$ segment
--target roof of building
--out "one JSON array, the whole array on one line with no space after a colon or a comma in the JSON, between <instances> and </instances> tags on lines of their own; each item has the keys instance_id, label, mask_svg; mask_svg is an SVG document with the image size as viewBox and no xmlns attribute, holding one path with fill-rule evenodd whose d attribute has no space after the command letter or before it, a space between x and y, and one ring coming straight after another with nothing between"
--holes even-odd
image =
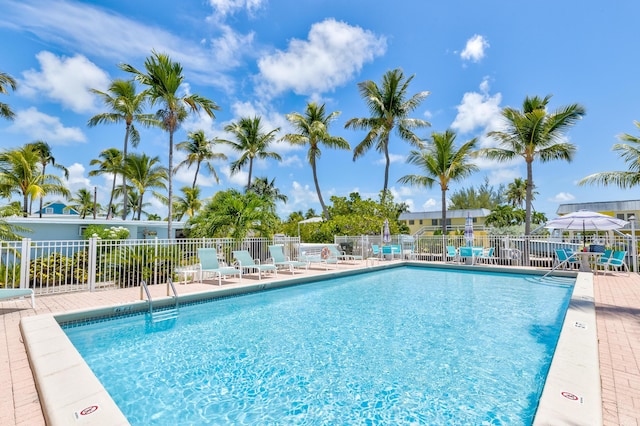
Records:
<instances>
[{"instance_id":1,"label":"roof of building","mask_svg":"<svg viewBox=\"0 0 640 426\"><path fill-rule=\"evenodd\" d=\"M446 215L447 219L474 217L487 217L491 212L489 209L481 208L479 209L465 209L447 210ZM441 209L436 211L422 212L409 212L401 213L398 220L433 219L442 219L442 213Z\"/></svg>"},{"instance_id":2,"label":"roof of building","mask_svg":"<svg viewBox=\"0 0 640 426\"><path fill-rule=\"evenodd\" d=\"M556 212L558 215L562 215L582 210L586 210L598 212L609 211L619 212L624 211L636 211L640 210L640 200L628 200L624 201L591 202L581 203L574 203L560 204Z\"/></svg>"}]
</instances>

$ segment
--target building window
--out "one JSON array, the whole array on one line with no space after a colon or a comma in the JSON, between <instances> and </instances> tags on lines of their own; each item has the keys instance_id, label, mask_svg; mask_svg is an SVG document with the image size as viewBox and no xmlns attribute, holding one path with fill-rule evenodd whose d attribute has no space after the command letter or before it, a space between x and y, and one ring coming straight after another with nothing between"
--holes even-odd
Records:
<instances>
[{"instance_id":1,"label":"building window","mask_svg":"<svg viewBox=\"0 0 640 426\"><path fill-rule=\"evenodd\" d=\"M437 219L432 219L431 222L432 222L432 226L438 226L439 224L439 220Z\"/></svg>"},{"instance_id":2,"label":"building window","mask_svg":"<svg viewBox=\"0 0 640 426\"><path fill-rule=\"evenodd\" d=\"M408 223L409 221L409 225L414 225L414 220L409 220Z\"/></svg>"},{"instance_id":3,"label":"building window","mask_svg":"<svg viewBox=\"0 0 640 426\"><path fill-rule=\"evenodd\" d=\"M626 220L625 215L624 213L619 213L616 215L617 219Z\"/></svg>"},{"instance_id":4,"label":"building window","mask_svg":"<svg viewBox=\"0 0 640 426\"><path fill-rule=\"evenodd\" d=\"M52 207L48 207L46 208L45 209L45 214L52 214L54 213L54 209Z\"/></svg>"},{"instance_id":5,"label":"building window","mask_svg":"<svg viewBox=\"0 0 640 426\"><path fill-rule=\"evenodd\" d=\"M421 225L423 224L423 220L421 218L419 221L420 226Z\"/></svg>"}]
</instances>

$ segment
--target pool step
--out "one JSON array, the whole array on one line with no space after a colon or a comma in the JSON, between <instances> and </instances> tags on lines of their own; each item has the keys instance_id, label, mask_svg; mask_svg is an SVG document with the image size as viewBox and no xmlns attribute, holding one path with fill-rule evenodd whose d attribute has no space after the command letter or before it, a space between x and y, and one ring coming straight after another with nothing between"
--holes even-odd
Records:
<instances>
[{"instance_id":1,"label":"pool step","mask_svg":"<svg viewBox=\"0 0 640 426\"><path fill-rule=\"evenodd\" d=\"M175 319L177 318L179 313L177 308L171 308L173 309L168 309L160 311L157 311L153 312L152 317L152 321L153 323L170 320Z\"/></svg>"}]
</instances>

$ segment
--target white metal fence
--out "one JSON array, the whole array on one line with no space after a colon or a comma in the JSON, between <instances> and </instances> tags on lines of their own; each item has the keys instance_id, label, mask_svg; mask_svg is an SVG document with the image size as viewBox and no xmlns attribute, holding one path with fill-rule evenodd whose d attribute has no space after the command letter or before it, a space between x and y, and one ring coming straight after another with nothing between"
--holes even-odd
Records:
<instances>
[{"instance_id":1,"label":"white metal fence","mask_svg":"<svg viewBox=\"0 0 640 426\"><path fill-rule=\"evenodd\" d=\"M200 263L197 257L197 248L216 248L220 258L229 264L233 262L232 251L245 249L249 251L252 257L264 261L269 257L268 244L283 244L286 256L297 257L298 237L278 237L273 239L261 238L250 238L239 242L232 239L187 239L101 240L97 239L65 241L32 241L28 238L18 242L0 241L0 287L8 287L33 288L37 294L47 294L77 291L93 291L98 288L138 287L143 278L149 285L166 283L168 278L176 279L176 269Z\"/></svg>"}]
</instances>

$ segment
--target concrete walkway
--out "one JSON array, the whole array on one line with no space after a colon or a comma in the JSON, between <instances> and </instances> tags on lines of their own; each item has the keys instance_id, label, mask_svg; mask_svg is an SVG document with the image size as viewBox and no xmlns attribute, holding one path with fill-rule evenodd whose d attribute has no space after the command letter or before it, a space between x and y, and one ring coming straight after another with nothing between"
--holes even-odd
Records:
<instances>
[{"instance_id":1,"label":"concrete walkway","mask_svg":"<svg viewBox=\"0 0 640 426\"><path fill-rule=\"evenodd\" d=\"M633 274L629 277L617 275L597 275L594 282L600 355L604 420L605 426L640 426L640 275ZM37 310L31 309L29 300L0 301L0 329L4 331L0 337L0 391L0 425L44 425L45 421L19 329L19 322L22 317L46 313L56 313L122 304L139 300L139 288L99 291L92 293L74 293L36 297ZM218 286L211 283L192 283L187 285L176 285L179 294L184 294L205 291ZM152 297L159 298L165 295L166 286L152 286ZM362 267L363 263L357 265L340 264L339 269ZM325 270L313 269L304 274L323 274ZM237 286L236 279L226 282L223 286ZM255 283L254 279L247 277L242 280L246 283ZM281 273L278 278L288 278L291 274Z\"/></svg>"}]
</instances>

